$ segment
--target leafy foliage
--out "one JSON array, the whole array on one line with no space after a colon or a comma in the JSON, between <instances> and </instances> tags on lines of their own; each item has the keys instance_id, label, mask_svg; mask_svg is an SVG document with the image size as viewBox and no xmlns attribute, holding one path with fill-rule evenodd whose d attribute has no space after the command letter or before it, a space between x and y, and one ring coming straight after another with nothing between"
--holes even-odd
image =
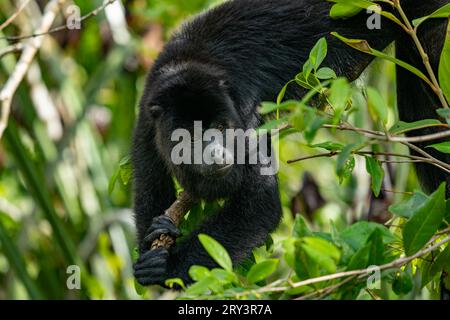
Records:
<instances>
[{"instance_id":1,"label":"leafy foliage","mask_svg":"<svg viewBox=\"0 0 450 320\"><path fill-rule=\"evenodd\" d=\"M431 78L417 67L396 59L391 53L374 50L364 39L349 39L335 33L335 37L355 49L379 58L369 70L364 88L351 84L326 65L328 50L326 37L319 40L296 76L283 87L275 101L263 103L260 112L264 118L276 114L263 128L280 128L280 190L284 215L283 223L263 247L254 250L252 257L234 267L226 250L218 241L204 234L199 235L200 242L219 267L210 270L203 266L192 266L188 273L195 283L187 288L180 279L169 279L165 285L185 289L177 295L182 299L272 299L311 298L354 299L437 298L439 278L450 273L450 247L449 243L450 201L445 199L445 183L430 196L416 190L419 186L411 168L412 161L424 161L422 157L411 158L402 146L390 140L421 129L439 127L449 130L450 110L443 105L436 111L443 120L427 119L412 123L399 122L393 108L394 64L401 66L434 87ZM57 115L56 123L42 116L39 100L32 93L35 86L30 81L17 91L17 104L0 148L0 298L109 298L146 299L159 297L163 289L142 287L134 283L131 263L137 257L131 220L130 199L132 170L128 153L136 111L134 107L141 92L145 74L170 33L186 17L216 3L208 0L182 1L155 1L129 0L127 17L130 40L124 45L106 31L107 16L100 14L87 22L77 36L54 36L40 53L36 66L41 74L40 85L47 90ZM379 2L362 0L331 0L334 4L330 13L333 18L346 19ZM191 209L180 227L183 233L193 229L207 216L214 213L221 203L200 203ZM450 77L450 41L447 35L439 69L439 87L448 101ZM66 287L66 268L74 263L82 269L82 289L74 291ZM13 54L1 59L0 81L7 78L16 59ZM299 86L308 91L301 101L284 100L290 86ZM449 17L448 5L430 15L413 21L417 28L427 19ZM449 154L449 142L429 143L425 151L435 150ZM380 287L369 287L368 272L373 267L378 270ZM15 11L8 1L1 1L1 22ZM84 13L94 9L99 2L75 1ZM383 10L382 15L399 24L404 23ZM62 128L61 136L51 134L58 123ZM12 34L15 28L0 30L0 36ZM309 182L305 173L313 177Z\"/></svg>"}]
</instances>

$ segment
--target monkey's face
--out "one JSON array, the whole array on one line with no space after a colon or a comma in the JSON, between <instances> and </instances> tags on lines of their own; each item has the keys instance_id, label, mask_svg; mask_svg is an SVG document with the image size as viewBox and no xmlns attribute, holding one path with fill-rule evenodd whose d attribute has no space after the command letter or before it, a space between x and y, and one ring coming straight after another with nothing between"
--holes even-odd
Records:
<instances>
[{"instance_id":1,"label":"monkey's face","mask_svg":"<svg viewBox=\"0 0 450 320\"><path fill-rule=\"evenodd\" d=\"M160 97L158 103L148 106L148 111L151 116L155 131L158 150L168 166L182 185L193 193L197 193L203 197L210 195L212 198L223 192L227 194L240 183L243 169L238 160L243 157L236 153L241 152L239 146L240 140L235 136L236 129L242 128L242 123L227 92L217 83L216 87L209 86L200 90L192 90L192 88L171 88L170 94Z\"/></svg>"}]
</instances>

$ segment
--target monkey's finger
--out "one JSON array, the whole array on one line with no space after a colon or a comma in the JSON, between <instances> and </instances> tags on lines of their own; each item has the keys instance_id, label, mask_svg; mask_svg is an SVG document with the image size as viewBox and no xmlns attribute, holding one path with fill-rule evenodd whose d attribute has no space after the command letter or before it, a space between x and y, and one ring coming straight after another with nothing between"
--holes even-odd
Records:
<instances>
[{"instance_id":1,"label":"monkey's finger","mask_svg":"<svg viewBox=\"0 0 450 320\"><path fill-rule=\"evenodd\" d=\"M155 218L154 218L151 225L147 231L147 233L151 233L153 231L157 229L162 229L164 228L169 230L171 234L177 235L177 237L180 233L179 229L175 226L173 222L169 217L165 216L159 216Z\"/></svg>"},{"instance_id":2,"label":"monkey's finger","mask_svg":"<svg viewBox=\"0 0 450 320\"><path fill-rule=\"evenodd\" d=\"M165 257L155 257L153 258L152 258L145 260L139 262L134 265L134 269L137 270L149 268L153 268L164 267L167 265L167 258Z\"/></svg>"},{"instance_id":3,"label":"monkey's finger","mask_svg":"<svg viewBox=\"0 0 450 320\"><path fill-rule=\"evenodd\" d=\"M164 248L157 248L159 249L151 250L147 251L147 252L140 256L136 263L137 264L138 264L144 261L156 259L161 259L166 260L169 255L169 252Z\"/></svg>"},{"instance_id":4,"label":"monkey's finger","mask_svg":"<svg viewBox=\"0 0 450 320\"><path fill-rule=\"evenodd\" d=\"M147 269L145 270L141 270L134 273L135 277L139 284L143 285L144 286L155 284L163 284L167 277L164 269Z\"/></svg>"},{"instance_id":5,"label":"monkey's finger","mask_svg":"<svg viewBox=\"0 0 450 320\"><path fill-rule=\"evenodd\" d=\"M165 276L166 272L167 271L163 268L145 268L147 269L138 270L134 272L134 274L136 278L149 277L161 277Z\"/></svg>"},{"instance_id":6,"label":"monkey's finger","mask_svg":"<svg viewBox=\"0 0 450 320\"><path fill-rule=\"evenodd\" d=\"M176 238L177 236L177 234L172 232L168 229L164 228L160 229L158 229L152 232L143 239L145 240L143 240L145 244L150 245L152 244L154 240L159 239L161 235L166 234L172 237L172 238Z\"/></svg>"}]
</instances>

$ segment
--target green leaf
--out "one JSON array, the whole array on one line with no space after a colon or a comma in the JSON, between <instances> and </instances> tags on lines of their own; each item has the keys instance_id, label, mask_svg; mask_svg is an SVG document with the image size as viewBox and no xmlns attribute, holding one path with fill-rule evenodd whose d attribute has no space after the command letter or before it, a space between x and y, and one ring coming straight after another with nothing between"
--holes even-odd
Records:
<instances>
[{"instance_id":1,"label":"green leaf","mask_svg":"<svg viewBox=\"0 0 450 320\"><path fill-rule=\"evenodd\" d=\"M307 126L304 131L304 136L308 144L312 143L316 135L318 130L325 124L327 120L323 117L318 115L313 116L312 112L307 115L306 120Z\"/></svg>"},{"instance_id":2,"label":"green leaf","mask_svg":"<svg viewBox=\"0 0 450 320\"><path fill-rule=\"evenodd\" d=\"M287 117L282 117L282 118L271 120L265 123L260 127L259 126L259 130L269 130L276 129L286 124L287 122Z\"/></svg>"},{"instance_id":3,"label":"green leaf","mask_svg":"<svg viewBox=\"0 0 450 320\"><path fill-rule=\"evenodd\" d=\"M175 284L176 285L184 289L186 289L186 287L182 279L178 278L173 278L171 279L167 279L164 284L168 287L170 288L174 288Z\"/></svg>"},{"instance_id":4,"label":"green leaf","mask_svg":"<svg viewBox=\"0 0 450 320\"><path fill-rule=\"evenodd\" d=\"M401 295L409 293L413 288L413 279L409 271L400 271L396 276L392 284L392 288L394 292L398 295Z\"/></svg>"},{"instance_id":5,"label":"green leaf","mask_svg":"<svg viewBox=\"0 0 450 320\"><path fill-rule=\"evenodd\" d=\"M133 171L133 169L131 161L131 157L127 156L128 157L123 158L119 164L119 174L122 182L124 186L128 185L131 179Z\"/></svg>"},{"instance_id":6,"label":"green leaf","mask_svg":"<svg viewBox=\"0 0 450 320\"><path fill-rule=\"evenodd\" d=\"M366 268L369 264L369 257L371 250L371 246L370 244L366 244L357 251L351 258L347 266L346 270L354 270Z\"/></svg>"},{"instance_id":7,"label":"green leaf","mask_svg":"<svg viewBox=\"0 0 450 320\"><path fill-rule=\"evenodd\" d=\"M305 237L301 239L304 246L305 245L313 249L315 252L323 254L328 256L337 262L340 258L340 252L338 248L333 244L329 241L322 238L314 237Z\"/></svg>"},{"instance_id":8,"label":"green leaf","mask_svg":"<svg viewBox=\"0 0 450 320\"><path fill-rule=\"evenodd\" d=\"M232 271L232 262L230 257L224 247L218 242L216 240L205 234L199 234L199 239L204 248L213 259L217 263L224 269L228 271Z\"/></svg>"},{"instance_id":9,"label":"green leaf","mask_svg":"<svg viewBox=\"0 0 450 320\"><path fill-rule=\"evenodd\" d=\"M120 162L116 171L110 179L109 181L108 188L108 193L111 194L113 193L115 186L119 177L121 182L123 186L127 186L129 183L132 177L133 169L132 165L131 158L130 156L125 156L127 157L122 158Z\"/></svg>"},{"instance_id":10,"label":"green leaf","mask_svg":"<svg viewBox=\"0 0 450 320\"><path fill-rule=\"evenodd\" d=\"M336 172L341 182L346 178L350 177L355 165L355 160L353 156L351 156L353 149L357 146L354 144L349 144L343 148L341 153L338 156L337 161Z\"/></svg>"},{"instance_id":11,"label":"green leaf","mask_svg":"<svg viewBox=\"0 0 450 320\"><path fill-rule=\"evenodd\" d=\"M113 193L117 180L119 176L119 168L111 177L109 181L108 188L108 192L110 196Z\"/></svg>"},{"instance_id":12,"label":"green leaf","mask_svg":"<svg viewBox=\"0 0 450 320\"><path fill-rule=\"evenodd\" d=\"M134 286L136 293L140 296L144 295L146 293L147 289L147 287L145 287L138 283L136 279L134 279Z\"/></svg>"},{"instance_id":13,"label":"green leaf","mask_svg":"<svg viewBox=\"0 0 450 320\"><path fill-rule=\"evenodd\" d=\"M292 258L294 261L294 268L297 276L301 279L307 279L316 277L320 275L319 267L316 261L311 258L308 253L304 250L304 246L296 245L295 248L295 253ZM313 285L316 287L318 285Z\"/></svg>"},{"instance_id":14,"label":"green leaf","mask_svg":"<svg viewBox=\"0 0 450 320\"><path fill-rule=\"evenodd\" d=\"M421 192L415 192L409 199L396 204L394 204L389 207L389 211L393 214L399 216L407 218L411 218L418 209L427 201L429 197L425 194Z\"/></svg>"},{"instance_id":15,"label":"green leaf","mask_svg":"<svg viewBox=\"0 0 450 320\"><path fill-rule=\"evenodd\" d=\"M216 269L211 270L211 275L221 283L222 285L226 285L230 283L237 282L237 278L235 274L232 272L222 269L214 268Z\"/></svg>"},{"instance_id":16,"label":"green leaf","mask_svg":"<svg viewBox=\"0 0 450 320\"><path fill-rule=\"evenodd\" d=\"M444 142L427 146L427 148L433 148L439 151L440 152L450 154L450 143L449 141L445 141L447 142Z\"/></svg>"},{"instance_id":17,"label":"green leaf","mask_svg":"<svg viewBox=\"0 0 450 320\"><path fill-rule=\"evenodd\" d=\"M368 100L368 104L369 110L375 120L379 120L385 125L387 124L388 120L388 108L386 104L384 99L377 90L371 87L367 87Z\"/></svg>"},{"instance_id":18,"label":"green leaf","mask_svg":"<svg viewBox=\"0 0 450 320\"><path fill-rule=\"evenodd\" d=\"M450 127L450 109L444 108L440 108L442 109L437 109L436 111L438 114L440 116L445 119L445 120Z\"/></svg>"},{"instance_id":19,"label":"green leaf","mask_svg":"<svg viewBox=\"0 0 450 320\"><path fill-rule=\"evenodd\" d=\"M182 220L179 227L182 233L185 234L189 233L197 229L200 225L204 218L206 214L203 209L201 204L200 202L198 203L193 205L190 209L188 214L186 218L182 219Z\"/></svg>"},{"instance_id":20,"label":"green leaf","mask_svg":"<svg viewBox=\"0 0 450 320\"><path fill-rule=\"evenodd\" d=\"M287 101L280 103L282 104L278 104L271 102L263 102L261 108L259 109L259 113L265 115L265 114L269 114L275 111L280 110L291 110L296 108L299 106L299 102L294 100L289 100Z\"/></svg>"},{"instance_id":21,"label":"green leaf","mask_svg":"<svg viewBox=\"0 0 450 320\"><path fill-rule=\"evenodd\" d=\"M376 228L369 237L367 241L369 245L369 256L368 265L380 265L384 263L384 255L385 249L383 241L383 235L380 228Z\"/></svg>"},{"instance_id":22,"label":"green leaf","mask_svg":"<svg viewBox=\"0 0 450 320\"><path fill-rule=\"evenodd\" d=\"M424 261L421 267L422 279L422 284L421 282L422 287L426 286L429 282L433 280L433 278L439 274L443 271L450 272L450 245L447 244L444 250L437 255L431 262Z\"/></svg>"},{"instance_id":23,"label":"green leaf","mask_svg":"<svg viewBox=\"0 0 450 320\"><path fill-rule=\"evenodd\" d=\"M293 230L293 236L297 238L305 237L313 235L312 234L312 233L308 227L305 220L302 215L298 214L297 214L295 218L295 220Z\"/></svg>"},{"instance_id":24,"label":"green leaf","mask_svg":"<svg viewBox=\"0 0 450 320\"><path fill-rule=\"evenodd\" d=\"M195 296L204 294L211 290L215 291L215 290L219 289L220 291L220 284L217 279L216 280L213 276L209 276L209 277L204 278L201 280L188 287L186 291L185 290L186 294L191 295L195 295Z\"/></svg>"},{"instance_id":25,"label":"green leaf","mask_svg":"<svg viewBox=\"0 0 450 320\"><path fill-rule=\"evenodd\" d=\"M430 267L430 272L434 275L440 272L445 270L447 273L450 272L450 246L448 243L444 250L440 253L432 263Z\"/></svg>"},{"instance_id":26,"label":"green leaf","mask_svg":"<svg viewBox=\"0 0 450 320\"><path fill-rule=\"evenodd\" d=\"M277 105L280 105L282 101L283 100L286 93L287 89L289 85L290 84L294 81L292 80L290 81L284 85L277 97Z\"/></svg>"},{"instance_id":27,"label":"green leaf","mask_svg":"<svg viewBox=\"0 0 450 320\"><path fill-rule=\"evenodd\" d=\"M316 76L310 72L306 73L304 70L304 72L297 74L294 80L300 86L310 90L314 90L317 94L317 89L315 88L321 88L322 85Z\"/></svg>"},{"instance_id":28,"label":"green leaf","mask_svg":"<svg viewBox=\"0 0 450 320\"><path fill-rule=\"evenodd\" d=\"M336 143L329 141L321 143L312 145L310 146L313 148L321 148L330 151L339 151L343 149L344 147L344 145L339 143Z\"/></svg>"},{"instance_id":29,"label":"green leaf","mask_svg":"<svg viewBox=\"0 0 450 320\"><path fill-rule=\"evenodd\" d=\"M425 21L432 18L448 18L450 15L450 4L447 4L437 10L431 14L417 19L413 20L413 24L416 28L417 27Z\"/></svg>"},{"instance_id":30,"label":"green leaf","mask_svg":"<svg viewBox=\"0 0 450 320\"><path fill-rule=\"evenodd\" d=\"M336 73L331 68L325 67L323 67L318 70L317 70L315 74L317 78L323 80L332 79L336 79L337 77Z\"/></svg>"},{"instance_id":31,"label":"green leaf","mask_svg":"<svg viewBox=\"0 0 450 320\"><path fill-rule=\"evenodd\" d=\"M309 58L314 69L314 70L318 70L318 69L327 55L327 42L325 37L321 37L317 42L313 48L310 53Z\"/></svg>"},{"instance_id":32,"label":"green leaf","mask_svg":"<svg viewBox=\"0 0 450 320\"><path fill-rule=\"evenodd\" d=\"M434 119L425 119L418 121L409 123L407 122L400 121L394 124L389 130L390 133L394 135L399 135L408 132L416 130L430 127L441 126L445 126L443 123L438 120Z\"/></svg>"},{"instance_id":33,"label":"green leaf","mask_svg":"<svg viewBox=\"0 0 450 320\"><path fill-rule=\"evenodd\" d=\"M330 89L331 94L330 95L329 100L335 112L338 116L344 110L347 104L351 94L351 89L347 79L343 78L338 78L337 80L333 81L332 85Z\"/></svg>"},{"instance_id":34,"label":"green leaf","mask_svg":"<svg viewBox=\"0 0 450 320\"><path fill-rule=\"evenodd\" d=\"M366 163L366 168L367 172L371 175L371 184L372 190L375 196L378 197L380 193L383 181L384 174L384 170L382 168L380 161L372 157L365 157Z\"/></svg>"},{"instance_id":35,"label":"green leaf","mask_svg":"<svg viewBox=\"0 0 450 320\"><path fill-rule=\"evenodd\" d=\"M210 272L208 268L202 266L194 265L189 268L189 276L195 281L199 281L206 277L210 276L211 273Z\"/></svg>"},{"instance_id":36,"label":"green leaf","mask_svg":"<svg viewBox=\"0 0 450 320\"><path fill-rule=\"evenodd\" d=\"M330 33L351 47L357 50L374 56L385 60L390 61L403 68L411 72L423 80L429 85L433 88L433 85L426 75L421 71L417 68L411 65L392 56L386 54L382 52L376 50L370 47L370 46L366 40L356 39L349 39L342 36L335 32Z\"/></svg>"},{"instance_id":37,"label":"green leaf","mask_svg":"<svg viewBox=\"0 0 450 320\"><path fill-rule=\"evenodd\" d=\"M235 269L237 274L242 275L240 276L246 277L246 276L248 272L254 264L256 264L255 258L253 253L251 253L251 255L246 259L241 262Z\"/></svg>"},{"instance_id":38,"label":"green leaf","mask_svg":"<svg viewBox=\"0 0 450 320\"><path fill-rule=\"evenodd\" d=\"M265 242L265 247L267 252L271 254L272 252L273 254L274 247L274 243L273 239L271 235L268 235L268 236Z\"/></svg>"},{"instance_id":39,"label":"green leaf","mask_svg":"<svg viewBox=\"0 0 450 320\"><path fill-rule=\"evenodd\" d=\"M338 4L333 5L333 6L330 11L330 17L334 19L344 19L352 17L356 15L360 12L362 11L362 9L352 5L338 3Z\"/></svg>"},{"instance_id":40,"label":"green leaf","mask_svg":"<svg viewBox=\"0 0 450 320\"><path fill-rule=\"evenodd\" d=\"M344 19L349 18L357 14L363 10L361 9L366 9L373 6L377 6L375 3L367 0L327 0L327 1L337 3L330 9L330 16L334 19Z\"/></svg>"},{"instance_id":41,"label":"green leaf","mask_svg":"<svg viewBox=\"0 0 450 320\"><path fill-rule=\"evenodd\" d=\"M308 59L304 64L303 66L301 76L302 74L304 79L309 79L310 75L314 68L314 66L311 60L312 59ZM307 84L309 82L305 80L304 80ZM298 74L297 76L299 76Z\"/></svg>"},{"instance_id":42,"label":"green leaf","mask_svg":"<svg viewBox=\"0 0 450 320\"><path fill-rule=\"evenodd\" d=\"M380 229L383 236L383 243L391 243L397 239L390 233L390 232L387 228L382 225L376 223L364 221L360 221L352 225L341 231L340 236L348 245L356 251L362 248L366 244L368 237L372 234L375 229Z\"/></svg>"},{"instance_id":43,"label":"green leaf","mask_svg":"<svg viewBox=\"0 0 450 320\"><path fill-rule=\"evenodd\" d=\"M440 59L440 63L438 73L440 86L448 102L450 102L450 19L448 25L443 49L441 55ZM448 18L450 9L450 3L443 8L446 8L445 13Z\"/></svg>"},{"instance_id":44,"label":"green leaf","mask_svg":"<svg viewBox=\"0 0 450 320\"><path fill-rule=\"evenodd\" d=\"M279 260L277 259L268 259L256 264L252 266L247 275L247 280L251 283L255 283L265 279L273 273L276 269L279 262Z\"/></svg>"},{"instance_id":45,"label":"green leaf","mask_svg":"<svg viewBox=\"0 0 450 320\"><path fill-rule=\"evenodd\" d=\"M324 269L329 273L332 273L336 271L336 265L340 258L341 253L339 249L334 245L330 242L324 239L316 237L305 237L301 239L300 245L309 257L318 265Z\"/></svg>"},{"instance_id":46,"label":"green leaf","mask_svg":"<svg viewBox=\"0 0 450 320\"><path fill-rule=\"evenodd\" d=\"M445 183L443 183L415 213L409 221L405 225L403 229L403 239L405 251L409 257L421 249L432 237L436 232L443 221L446 213L445 190Z\"/></svg>"}]
</instances>

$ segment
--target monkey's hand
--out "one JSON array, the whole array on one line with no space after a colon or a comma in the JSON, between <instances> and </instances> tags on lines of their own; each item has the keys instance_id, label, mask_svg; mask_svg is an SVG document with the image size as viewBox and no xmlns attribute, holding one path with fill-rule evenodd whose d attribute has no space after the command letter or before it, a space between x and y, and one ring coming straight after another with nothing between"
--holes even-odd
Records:
<instances>
[{"instance_id":1,"label":"monkey's hand","mask_svg":"<svg viewBox=\"0 0 450 320\"><path fill-rule=\"evenodd\" d=\"M136 279L140 284L145 286L155 284L164 286L164 283L166 279L170 278L168 271L167 264L169 256L169 251L165 248L159 248L152 250L150 250L152 244L154 240L159 239L161 235L165 234L169 235L174 239L180 236L180 232L176 226L175 226L170 218L164 215L161 215L154 218L151 225L147 231L147 234L140 246L141 252L143 252L134 266L134 274Z\"/></svg>"},{"instance_id":2,"label":"monkey's hand","mask_svg":"<svg viewBox=\"0 0 450 320\"><path fill-rule=\"evenodd\" d=\"M161 215L154 218L151 225L147 231L146 235L143 240L143 243L141 244L141 248L150 249L154 240L159 239L161 235L166 234L175 239L181 235L180 231L174 224L172 219L165 215Z\"/></svg>"},{"instance_id":3,"label":"monkey's hand","mask_svg":"<svg viewBox=\"0 0 450 320\"><path fill-rule=\"evenodd\" d=\"M154 250L150 250L140 256L134 266L134 275L139 284L145 286L155 284L161 285L163 286L166 279L168 279L167 268L167 260L169 256L168 250L164 248L159 248Z\"/></svg>"}]
</instances>

